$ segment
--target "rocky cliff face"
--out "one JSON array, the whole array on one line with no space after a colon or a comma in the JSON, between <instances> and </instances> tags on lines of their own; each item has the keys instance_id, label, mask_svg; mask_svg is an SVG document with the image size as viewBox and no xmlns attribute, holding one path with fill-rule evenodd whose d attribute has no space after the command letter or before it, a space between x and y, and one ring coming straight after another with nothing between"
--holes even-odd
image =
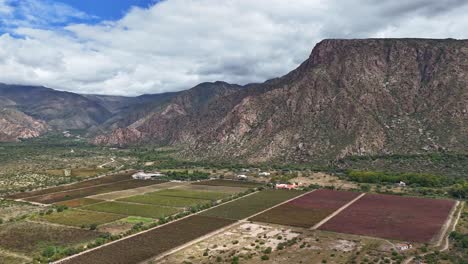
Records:
<instances>
[{"instance_id":1,"label":"rocky cliff face","mask_svg":"<svg viewBox=\"0 0 468 264\"><path fill-rule=\"evenodd\" d=\"M190 94L173 101L160 111L152 113L134 123L128 127L143 133L137 142L151 142L158 145L174 145L182 147L185 156L195 158L214 158L227 159L236 158L253 162L275 161L302 162L331 160L348 155L433 152L440 151L466 152L468 144L468 41L412 39L367 39L363 40L324 40L317 45L308 59L299 67L287 75L264 83L226 91L194 107L190 105ZM118 145L125 145L131 141L118 141ZM109 143L113 141L100 140L96 143Z\"/></svg>"},{"instance_id":2,"label":"rocky cliff face","mask_svg":"<svg viewBox=\"0 0 468 264\"><path fill-rule=\"evenodd\" d=\"M37 137L46 132L48 127L46 123L42 121L33 118L21 112L17 111L13 109L5 108L0 108L0 142L5 141L16 141L20 139L25 139L30 138Z\"/></svg>"}]
</instances>

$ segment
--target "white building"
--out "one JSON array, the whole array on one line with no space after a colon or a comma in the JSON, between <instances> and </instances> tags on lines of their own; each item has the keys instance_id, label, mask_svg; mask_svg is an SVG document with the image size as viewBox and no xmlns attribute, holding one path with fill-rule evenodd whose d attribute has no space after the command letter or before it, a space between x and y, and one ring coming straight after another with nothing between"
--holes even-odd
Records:
<instances>
[{"instance_id":1,"label":"white building","mask_svg":"<svg viewBox=\"0 0 468 264\"><path fill-rule=\"evenodd\" d=\"M141 171L132 175L133 180L134 179L143 180L149 180L151 179L161 177L166 175L163 174L158 172L156 173L146 173Z\"/></svg>"},{"instance_id":2,"label":"white building","mask_svg":"<svg viewBox=\"0 0 468 264\"><path fill-rule=\"evenodd\" d=\"M406 183L402 181L401 180L398 184L399 187L406 187Z\"/></svg>"},{"instance_id":3,"label":"white building","mask_svg":"<svg viewBox=\"0 0 468 264\"><path fill-rule=\"evenodd\" d=\"M261 172L260 171L259 176L269 176L272 174L268 172Z\"/></svg>"},{"instance_id":4,"label":"white building","mask_svg":"<svg viewBox=\"0 0 468 264\"><path fill-rule=\"evenodd\" d=\"M412 248L412 244L408 243L400 243L402 244L397 244L396 247L398 250L403 251L407 250Z\"/></svg>"},{"instance_id":5,"label":"white building","mask_svg":"<svg viewBox=\"0 0 468 264\"><path fill-rule=\"evenodd\" d=\"M237 178L242 179L247 179L247 176L243 174L239 175L237 175Z\"/></svg>"}]
</instances>

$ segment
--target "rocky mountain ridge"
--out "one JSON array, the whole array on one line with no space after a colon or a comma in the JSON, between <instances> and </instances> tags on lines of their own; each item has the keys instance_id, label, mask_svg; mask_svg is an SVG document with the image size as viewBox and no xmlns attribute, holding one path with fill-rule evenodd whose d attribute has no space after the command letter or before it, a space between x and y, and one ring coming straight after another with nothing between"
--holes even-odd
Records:
<instances>
[{"instance_id":1,"label":"rocky mountain ridge","mask_svg":"<svg viewBox=\"0 0 468 264\"><path fill-rule=\"evenodd\" d=\"M313 162L334 160L351 155L410 154L440 152L457 152L466 153L468 149L468 40L398 39L361 39L347 40L331 39L318 42L307 60L289 74L263 83L242 86L221 82L203 83L185 91L132 98L97 96L82 96L92 105L98 105L104 109L100 119L86 123L89 135L95 136L93 142L100 145L119 146L139 145L172 146L180 149L179 155L186 158L205 160L240 160L250 162L282 161L287 162ZM20 101L4 95L0 88L0 104L22 109Z\"/></svg>"},{"instance_id":2,"label":"rocky mountain ridge","mask_svg":"<svg viewBox=\"0 0 468 264\"><path fill-rule=\"evenodd\" d=\"M173 102L159 112L151 113L152 118L146 117L127 127L142 133L139 139L130 143L140 142L181 147L184 157L203 159L237 159L252 162L265 162L275 160L293 162L305 162L335 159L349 155L362 155L419 153L444 151L467 152L468 141L468 40L394 39L367 39L363 40L324 40L316 46L308 59L294 71L282 77L261 84L249 85L205 103L189 115L180 103ZM108 144L113 134L98 137L95 143ZM119 145L123 146L130 142L113 140Z\"/></svg>"}]
</instances>

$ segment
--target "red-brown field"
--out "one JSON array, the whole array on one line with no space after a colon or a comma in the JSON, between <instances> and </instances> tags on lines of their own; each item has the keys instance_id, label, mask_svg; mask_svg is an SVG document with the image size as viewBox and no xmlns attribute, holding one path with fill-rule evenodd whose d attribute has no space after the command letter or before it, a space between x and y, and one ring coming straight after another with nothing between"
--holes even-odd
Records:
<instances>
[{"instance_id":1,"label":"red-brown field","mask_svg":"<svg viewBox=\"0 0 468 264\"><path fill-rule=\"evenodd\" d=\"M317 190L301 197L290 202L287 204L301 208L324 209L329 209L336 210L360 195L360 193L354 192L329 190L325 189L320 189L322 190Z\"/></svg>"},{"instance_id":2,"label":"red-brown field","mask_svg":"<svg viewBox=\"0 0 468 264\"><path fill-rule=\"evenodd\" d=\"M250 219L250 220L254 221L278 224L293 226L304 227L308 228L313 226L353 199L357 197L360 193L352 192L337 191L327 190L317 190L287 203L267 211Z\"/></svg>"},{"instance_id":3,"label":"red-brown field","mask_svg":"<svg viewBox=\"0 0 468 264\"><path fill-rule=\"evenodd\" d=\"M83 181L72 184L64 185L59 186L40 190L28 192L14 194L9 196L8 198L19 199L36 196L63 191L65 191L95 186L103 184L116 183L114 182L126 181L132 179L131 176L134 172L121 173Z\"/></svg>"},{"instance_id":4,"label":"red-brown field","mask_svg":"<svg viewBox=\"0 0 468 264\"><path fill-rule=\"evenodd\" d=\"M87 187L85 188L46 194L39 196L32 197L26 198L24 200L41 203L55 203L74 199L86 197L92 195L135 188L161 183L165 181L150 180L146 181L140 180L126 180L104 185L100 185L92 187Z\"/></svg>"},{"instance_id":5,"label":"red-brown field","mask_svg":"<svg viewBox=\"0 0 468 264\"><path fill-rule=\"evenodd\" d=\"M182 245L190 241L214 231L225 226L228 226L236 221L231 220L194 215L189 217L152 230L148 232L126 239L117 242L72 258L63 262L67 264L80 264L84 263L91 264L128 264L139 263L174 248Z\"/></svg>"},{"instance_id":6,"label":"red-brown field","mask_svg":"<svg viewBox=\"0 0 468 264\"><path fill-rule=\"evenodd\" d=\"M367 194L320 227L319 229L336 232L378 237L399 240L417 242L430 242L440 231L453 207L455 202L451 200L441 200L422 198L395 196L389 195Z\"/></svg>"}]
</instances>

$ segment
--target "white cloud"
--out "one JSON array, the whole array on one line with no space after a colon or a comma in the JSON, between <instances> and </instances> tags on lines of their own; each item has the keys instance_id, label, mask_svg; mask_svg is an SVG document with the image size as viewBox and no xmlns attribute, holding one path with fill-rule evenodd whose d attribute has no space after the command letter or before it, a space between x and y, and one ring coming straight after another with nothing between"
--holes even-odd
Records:
<instances>
[{"instance_id":1,"label":"white cloud","mask_svg":"<svg viewBox=\"0 0 468 264\"><path fill-rule=\"evenodd\" d=\"M296 0L292 3L284 0L231 0L227 1L209 0L168 0L146 9L134 8L119 21L107 21L96 25L86 24L74 24L61 28L34 27L34 19L30 19L28 24L18 26L11 32L23 38L14 38L7 34L0 36L0 82L44 85L77 92L133 95L187 89L201 82L221 80L241 84L261 81L287 73L306 59L315 43L323 38L338 37L403 37L466 38L468 34L465 15L468 9L461 0L415 0L413 4L402 5L390 0L384 1L371 0L357 1ZM3 6L0 0L0 15ZM56 18L62 23L64 18Z\"/></svg>"}]
</instances>

